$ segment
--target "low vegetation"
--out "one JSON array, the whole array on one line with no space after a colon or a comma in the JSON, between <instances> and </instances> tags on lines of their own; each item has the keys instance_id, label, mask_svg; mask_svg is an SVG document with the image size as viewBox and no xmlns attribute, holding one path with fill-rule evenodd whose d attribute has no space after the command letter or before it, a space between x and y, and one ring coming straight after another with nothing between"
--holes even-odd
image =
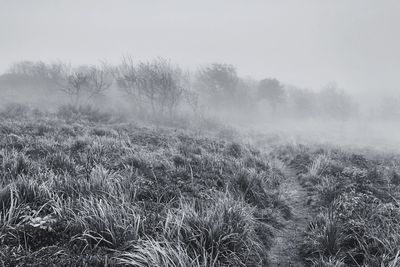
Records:
<instances>
[{"instance_id":1,"label":"low vegetation","mask_svg":"<svg viewBox=\"0 0 400 267\"><path fill-rule=\"evenodd\" d=\"M0 261L3 266L238 266L264 266L268 264L268 249L273 243L272 229L280 226L282 221L288 218L288 206L279 196L279 181L283 179L283 173L275 159L251 146L240 142L224 139L227 130L216 133L202 134L165 127L142 127L88 108L62 107L55 113L39 113L14 106L3 111L6 115L0 121L0 189Z\"/></svg>"},{"instance_id":2,"label":"low vegetation","mask_svg":"<svg viewBox=\"0 0 400 267\"><path fill-rule=\"evenodd\" d=\"M9 105L1 111L0 128L0 260L2 266L269 266L281 261L287 263L302 259L304 266L400 266L400 193L400 159L398 155L368 151L351 151L325 145L286 144L277 137L256 136L242 137L235 131L210 120L198 121L197 129L192 122L172 127L167 120L160 126L139 122L133 123L120 116L88 107L62 106L55 112L47 112L18 105ZM296 240L295 250L286 252L272 247ZM304 202L304 215L299 223L291 210ZM303 188L301 193L282 194L283 190L299 190ZM297 231L289 230L295 222ZM301 221L306 218L312 218L307 224ZM286 188L295 182L297 188ZM184 130L182 125L191 125Z\"/></svg>"},{"instance_id":3,"label":"low vegetation","mask_svg":"<svg viewBox=\"0 0 400 267\"><path fill-rule=\"evenodd\" d=\"M368 151L354 153L331 147L297 146L281 151L284 158L298 171L300 184L307 189L309 197L306 201L314 211L316 215L314 220L310 221L304 235L303 242L300 246L300 252L304 260L308 265L317 266L400 266L400 245L399 166L400 158L396 155L391 155Z\"/></svg>"}]
</instances>

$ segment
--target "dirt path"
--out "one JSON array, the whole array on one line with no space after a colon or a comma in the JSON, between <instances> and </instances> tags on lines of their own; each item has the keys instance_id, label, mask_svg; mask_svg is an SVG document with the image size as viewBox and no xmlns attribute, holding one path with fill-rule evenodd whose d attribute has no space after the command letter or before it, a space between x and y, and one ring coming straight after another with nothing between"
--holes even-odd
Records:
<instances>
[{"instance_id":1,"label":"dirt path","mask_svg":"<svg viewBox=\"0 0 400 267\"><path fill-rule=\"evenodd\" d=\"M298 255L298 245L301 240L301 235L308 223L312 218L312 212L306 204L307 196L306 190L300 185L294 171L288 168L286 175L286 178L281 185L282 195L281 197L286 200L291 207L292 211L292 218L287 221L282 229L278 229L276 233L275 242L270 251L271 266L280 266L285 267L296 266L304 266L304 265Z\"/></svg>"}]
</instances>

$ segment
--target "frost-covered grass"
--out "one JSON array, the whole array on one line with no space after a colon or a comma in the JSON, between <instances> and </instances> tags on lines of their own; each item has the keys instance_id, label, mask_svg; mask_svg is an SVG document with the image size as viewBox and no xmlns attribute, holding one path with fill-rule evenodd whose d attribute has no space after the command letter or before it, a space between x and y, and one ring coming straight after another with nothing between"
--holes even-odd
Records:
<instances>
[{"instance_id":1,"label":"frost-covered grass","mask_svg":"<svg viewBox=\"0 0 400 267\"><path fill-rule=\"evenodd\" d=\"M13 107L0 120L0 262L5 266L216 266L266 266L268 262L268 249L273 239L270 229L286 216L288 208L279 195L279 183L283 175L277 162L261 151L240 142L232 142L217 136L199 134L194 131L168 128L142 127L90 109L69 109L65 107L56 113L32 112L23 108Z\"/></svg>"},{"instance_id":2,"label":"frost-covered grass","mask_svg":"<svg viewBox=\"0 0 400 267\"><path fill-rule=\"evenodd\" d=\"M317 214L306 229L303 242L300 246L300 252L307 263L313 266L399 266L400 242L400 193L399 187L400 159L399 155L377 153L372 151L360 151L356 153L325 146L303 148L292 148L285 156L298 171L300 182L309 192L308 202Z\"/></svg>"}]
</instances>

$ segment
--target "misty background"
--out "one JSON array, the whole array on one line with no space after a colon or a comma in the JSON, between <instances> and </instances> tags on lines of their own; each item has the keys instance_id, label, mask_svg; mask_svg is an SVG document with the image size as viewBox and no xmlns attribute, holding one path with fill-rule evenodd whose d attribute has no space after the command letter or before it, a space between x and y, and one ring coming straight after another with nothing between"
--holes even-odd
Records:
<instances>
[{"instance_id":1,"label":"misty background","mask_svg":"<svg viewBox=\"0 0 400 267\"><path fill-rule=\"evenodd\" d=\"M235 0L203 1L34 1L11 1L1 0L0 5L0 86L2 104L19 103L52 108L62 105L82 106L91 105L143 116L195 117L216 117L223 121L248 129L289 135L293 138L307 138L323 142L335 140L344 144L360 143L371 145L383 144L387 147L396 147L400 140L397 136L400 98L398 87L398 75L400 68L400 33L398 29L400 5L399 1L255 1L247 2ZM99 88L99 81L105 81L104 86Z\"/></svg>"}]
</instances>

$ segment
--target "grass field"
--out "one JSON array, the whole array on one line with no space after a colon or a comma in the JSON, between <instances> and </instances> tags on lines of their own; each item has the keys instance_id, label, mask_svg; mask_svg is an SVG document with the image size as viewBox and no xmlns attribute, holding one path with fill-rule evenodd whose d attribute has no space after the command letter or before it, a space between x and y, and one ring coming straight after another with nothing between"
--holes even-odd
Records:
<instances>
[{"instance_id":1,"label":"grass field","mask_svg":"<svg viewBox=\"0 0 400 267\"><path fill-rule=\"evenodd\" d=\"M90 109L61 108L58 112L48 113L16 106L2 111L0 122L0 263L5 266L400 266L400 211L399 207L400 159L397 155L366 151L343 150L331 146L291 144L260 136L245 138L227 128L220 128L208 131L173 127L144 125Z\"/></svg>"}]
</instances>

